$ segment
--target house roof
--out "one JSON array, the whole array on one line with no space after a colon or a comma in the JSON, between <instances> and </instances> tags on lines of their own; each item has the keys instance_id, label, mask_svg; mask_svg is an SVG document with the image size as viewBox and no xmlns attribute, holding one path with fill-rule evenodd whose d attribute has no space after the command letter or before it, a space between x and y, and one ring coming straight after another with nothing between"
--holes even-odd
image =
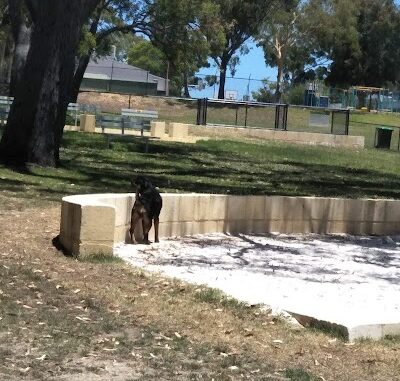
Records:
<instances>
[{"instance_id":1,"label":"house roof","mask_svg":"<svg viewBox=\"0 0 400 381\"><path fill-rule=\"evenodd\" d=\"M89 63L83 78L93 79L112 80L147 83L157 83L157 91L165 91L166 80L164 78L154 75L147 71L137 67L121 62L115 60L110 57L104 57L106 58L92 59Z\"/></svg>"}]
</instances>

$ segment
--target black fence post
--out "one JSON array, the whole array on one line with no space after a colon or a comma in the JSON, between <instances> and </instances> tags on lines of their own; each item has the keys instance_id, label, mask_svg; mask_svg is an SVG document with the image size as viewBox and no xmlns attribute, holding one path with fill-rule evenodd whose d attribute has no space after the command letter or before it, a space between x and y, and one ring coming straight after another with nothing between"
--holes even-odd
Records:
<instances>
[{"instance_id":1,"label":"black fence post","mask_svg":"<svg viewBox=\"0 0 400 381\"><path fill-rule=\"evenodd\" d=\"M248 104L246 101L245 112L245 122L244 126L247 127L247 123L248 111Z\"/></svg>"},{"instance_id":2,"label":"black fence post","mask_svg":"<svg viewBox=\"0 0 400 381\"><path fill-rule=\"evenodd\" d=\"M197 125L201 125L202 123L201 116L202 112L201 114L202 103L202 99L197 99L197 116L196 123Z\"/></svg>"},{"instance_id":3,"label":"black fence post","mask_svg":"<svg viewBox=\"0 0 400 381\"><path fill-rule=\"evenodd\" d=\"M288 110L289 106L290 105L286 104L283 107L283 123L282 127L283 127L282 129L286 131L287 131L288 114Z\"/></svg>"},{"instance_id":4,"label":"black fence post","mask_svg":"<svg viewBox=\"0 0 400 381\"><path fill-rule=\"evenodd\" d=\"M204 102L203 117L203 125L206 125L207 124L207 120L208 104L208 98L204 98Z\"/></svg>"},{"instance_id":5,"label":"black fence post","mask_svg":"<svg viewBox=\"0 0 400 381\"><path fill-rule=\"evenodd\" d=\"M350 111L348 108L346 111L346 135L349 135L349 127L350 115Z\"/></svg>"},{"instance_id":6,"label":"black fence post","mask_svg":"<svg viewBox=\"0 0 400 381\"><path fill-rule=\"evenodd\" d=\"M348 109L346 110L332 110L331 115L332 113L331 124L331 134L344 135L349 135L349 130L350 110Z\"/></svg>"},{"instance_id":7,"label":"black fence post","mask_svg":"<svg viewBox=\"0 0 400 381\"><path fill-rule=\"evenodd\" d=\"M236 109L235 122L236 127L238 124L238 115L239 105L236 105Z\"/></svg>"},{"instance_id":8,"label":"black fence post","mask_svg":"<svg viewBox=\"0 0 400 381\"><path fill-rule=\"evenodd\" d=\"M283 130L285 131L287 130L288 110L289 106L288 104L282 105L278 104L277 106L276 104L275 117L275 129Z\"/></svg>"},{"instance_id":9,"label":"black fence post","mask_svg":"<svg viewBox=\"0 0 400 381\"><path fill-rule=\"evenodd\" d=\"M207 107L208 99L206 98L202 98L204 99L198 99L197 102L197 122L196 120L197 125L206 125L207 123Z\"/></svg>"}]
</instances>

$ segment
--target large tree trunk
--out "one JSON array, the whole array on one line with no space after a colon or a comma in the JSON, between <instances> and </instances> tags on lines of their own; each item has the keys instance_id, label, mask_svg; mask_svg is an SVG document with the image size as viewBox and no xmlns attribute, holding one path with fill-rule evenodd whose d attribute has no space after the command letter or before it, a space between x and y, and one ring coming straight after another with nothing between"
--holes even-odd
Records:
<instances>
[{"instance_id":1,"label":"large tree trunk","mask_svg":"<svg viewBox=\"0 0 400 381\"><path fill-rule=\"evenodd\" d=\"M184 73L183 76L183 81L184 93L184 97L187 98L191 98L189 90L188 80L188 76L187 73Z\"/></svg>"},{"instance_id":2,"label":"large tree trunk","mask_svg":"<svg viewBox=\"0 0 400 381\"><path fill-rule=\"evenodd\" d=\"M34 24L31 44L21 81L17 84L15 100L11 108L7 125L0 144L0 155L4 161L20 164L33 163L45 166L56 166L59 161L59 151L74 70L74 59L78 45L81 29L83 24L94 9L99 0L25 0L31 14Z\"/></svg>"},{"instance_id":3,"label":"large tree trunk","mask_svg":"<svg viewBox=\"0 0 400 381\"><path fill-rule=\"evenodd\" d=\"M25 9L24 4L22 0L9 0L9 9L12 33L15 46L13 57L13 61L10 84L10 95L15 96L17 85L21 79L25 65L30 46L30 42L32 30L32 26L28 18L27 9Z\"/></svg>"},{"instance_id":4,"label":"large tree trunk","mask_svg":"<svg viewBox=\"0 0 400 381\"><path fill-rule=\"evenodd\" d=\"M11 33L9 33L6 39L2 48L0 60L0 78L1 88L8 93L11 76L12 63L13 59L15 44Z\"/></svg>"}]
</instances>

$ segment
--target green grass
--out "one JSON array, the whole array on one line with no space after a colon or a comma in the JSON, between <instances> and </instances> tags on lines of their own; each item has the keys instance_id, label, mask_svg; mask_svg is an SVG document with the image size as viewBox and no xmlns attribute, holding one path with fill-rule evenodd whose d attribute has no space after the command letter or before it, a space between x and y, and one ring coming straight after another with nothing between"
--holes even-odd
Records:
<instances>
[{"instance_id":1,"label":"green grass","mask_svg":"<svg viewBox=\"0 0 400 381\"><path fill-rule=\"evenodd\" d=\"M0 177L1 181L0 198L26 206L37 206L50 201L60 201L64 195L131 191L130 178L138 173L146 173L163 192L190 192L247 195L334 196L356 198L364 197L375 198L400 198L399 152L368 149L358 151L286 144L273 142L201 141L194 145L175 143L151 142L149 154L143 154L143 145L139 141L125 142L115 142L112 149L106 149L105 136L81 133L65 132L61 153L61 167L54 169L32 166L28 168L10 168L0 165Z\"/></svg>"},{"instance_id":2,"label":"green grass","mask_svg":"<svg viewBox=\"0 0 400 381\"><path fill-rule=\"evenodd\" d=\"M245 126L252 127L273 129L275 124L275 107L261 107L251 106L246 109L243 105L238 108L234 105L222 105L210 102L207 111L207 122L210 124L219 124ZM374 146L374 139L376 127L381 126L390 126L395 127L392 138L392 149L397 149L399 141L399 136L400 120L400 115L397 113L381 113L377 114L367 112L351 111L350 122L349 135L364 136L366 147L371 148ZM189 123L195 123L197 111L197 103L194 102L171 99L159 105L159 116L161 120ZM290 106L288 112L288 117L287 126L289 131L300 131L309 132L330 133L330 127L318 127L309 125L310 117L310 112L316 113L316 109L312 110L299 106Z\"/></svg>"},{"instance_id":3,"label":"green grass","mask_svg":"<svg viewBox=\"0 0 400 381\"><path fill-rule=\"evenodd\" d=\"M316 381L321 378L314 377L307 372L302 369L298 368L293 368L295 369L286 369L286 370L284 374L289 380L296 381Z\"/></svg>"},{"instance_id":4,"label":"green grass","mask_svg":"<svg viewBox=\"0 0 400 381\"><path fill-rule=\"evenodd\" d=\"M221 291L217 289L213 288L205 288L197 291L195 295L196 299L202 302L209 303L214 305L218 308L223 307L230 311L235 315L242 318L245 317L254 312L254 309L249 305L234 298L228 296Z\"/></svg>"},{"instance_id":5,"label":"green grass","mask_svg":"<svg viewBox=\"0 0 400 381\"><path fill-rule=\"evenodd\" d=\"M92 263L97 264L107 264L105 265L114 264L120 264L124 263L124 262L122 258L110 255L96 254L92 255L88 255L83 257L81 256L77 258L80 262Z\"/></svg>"}]
</instances>

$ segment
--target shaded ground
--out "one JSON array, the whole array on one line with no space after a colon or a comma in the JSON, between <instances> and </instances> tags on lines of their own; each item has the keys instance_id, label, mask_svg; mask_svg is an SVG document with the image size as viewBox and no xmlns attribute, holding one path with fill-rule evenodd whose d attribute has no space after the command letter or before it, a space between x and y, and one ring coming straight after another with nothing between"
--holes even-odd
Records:
<instances>
[{"instance_id":1,"label":"shaded ground","mask_svg":"<svg viewBox=\"0 0 400 381\"><path fill-rule=\"evenodd\" d=\"M296 330L254 307L248 307L223 296L214 290L192 287L179 282L148 275L119 262L100 263L84 263L64 256L54 248L51 241L59 232L59 208L17 211L9 206L8 210L0 209L0 338L0 379L9 380L136 380L156 379L171 380L206 379L225 380L239 379L264 380L296 380L391 381L400 380L400 346L398 340L388 340L376 343L362 342L350 346L326 334L305 330Z\"/></svg>"}]
</instances>

